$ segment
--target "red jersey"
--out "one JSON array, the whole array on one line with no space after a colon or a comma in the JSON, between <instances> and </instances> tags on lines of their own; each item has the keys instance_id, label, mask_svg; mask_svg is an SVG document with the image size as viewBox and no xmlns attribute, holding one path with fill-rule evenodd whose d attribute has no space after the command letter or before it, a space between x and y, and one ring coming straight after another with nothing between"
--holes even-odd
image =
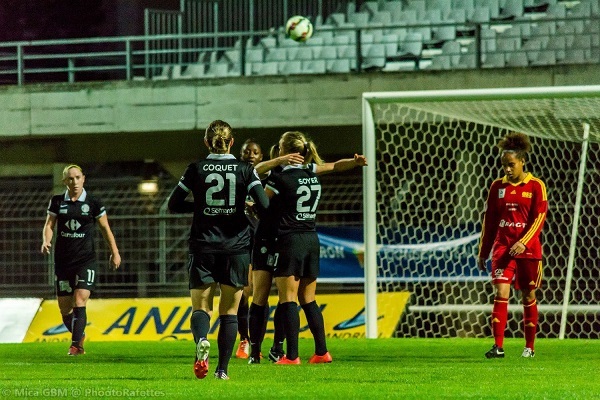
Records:
<instances>
[{"instance_id":1,"label":"red jersey","mask_svg":"<svg viewBox=\"0 0 600 400\"><path fill-rule=\"evenodd\" d=\"M516 184L510 183L506 177L495 180L491 185L487 200L479 248L479 258L487 258L493 248L492 259L497 259L508 255L510 249L518 240L526 246L526 250L514 258L542 259L540 236L545 220L548 206L545 183L528 172L524 180Z\"/></svg>"}]
</instances>

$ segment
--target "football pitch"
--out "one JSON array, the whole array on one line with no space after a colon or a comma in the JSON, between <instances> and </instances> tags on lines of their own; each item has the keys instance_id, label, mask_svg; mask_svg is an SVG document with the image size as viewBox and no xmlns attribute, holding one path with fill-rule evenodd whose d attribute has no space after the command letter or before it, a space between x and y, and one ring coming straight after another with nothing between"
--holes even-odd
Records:
<instances>
[{"instance_id":1,"label":"football pitch","mask_svg":"<svg viewBox=\"0 0 600 400\"><path fill-rule=\"evenodd\" d=\"M492 344L492 339L329 339L328 346L334 360L331 364L310 365L306 362L313 352L313 341L300 339L300 354L303 364L298 366L275 366L265 359L259 365L248 365L245 360L232 358L229 368L230 381L215 380L212 375L217 363L216 341L211 342L210 373L204 380L197 380L193 374L194 344L187 341L140 342L86 342L86 356L66 357L68 343L0 344L0 398L96 398L237 399L434 399L438 398L505 399L600 399L600 340L574 340L538 339L536 343L536 357L532 359L521 358L523 339L507 339L504 346L507 358L487 360L483 356ZM262 350L268 351L269 340Z\"/></svg>"}]
</instances>

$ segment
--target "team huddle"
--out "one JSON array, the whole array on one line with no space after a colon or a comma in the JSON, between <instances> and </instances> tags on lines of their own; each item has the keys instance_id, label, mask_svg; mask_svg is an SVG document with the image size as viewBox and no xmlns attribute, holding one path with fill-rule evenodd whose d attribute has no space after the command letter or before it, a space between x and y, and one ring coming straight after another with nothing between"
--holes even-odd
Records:
<instances>
[{"instance_id":1,"label":"team huddle","mask_svg":"<svg viewBox=\"0 0 600 400\"><path fill-rule=\"evenodd\" d=\"M318 154L315 144L300 131L285 132L271 150L270 159L264 162L261 147L252 140L244 142L240 160L230 153L234 143L233 130L228 123L216 119L205 129L204 142L210 153L205 159L189 164L170 196L167 207L174 213L193 213L189 242L189 287L192 305L191 329L196 347L193 370L196 377L202 379L208 375L211 344L208 338L215 294L220 293L218 310L219 328L217 337L218 361L214 374L216 379L229 379L228 369L239 330L241 342L237 355L252 364L260 363L269 311L268 298L274 280L279 296L274 318L274 340L267 357L277 365L296 365L301 363L298 347L300 322L298 303L302 308L314 340L314 353L307 362L314 364L333 362L327 347L323 316L315 296L319 269L320 244L316 229L316 221L322 188L319 175L368 165L366 158L360 155L330 163L324 162ZM537 320L535 292L541 281L541 248L539 234L543 226L547 204L544 184L522 169L530 146L525 134L511 134L501 142L503 167L506 176L492 185L487 205L478 263L482 270L492 248L493 282L497 290L492 318L496 344L485 356L491 358L503 357L502 341L506 320L506 304L513 279L522 291L525 310L526 357L534 357L533 342ZM66 326L73 334L68 355L84 355L86 313L85 305L95 284L97 268L93 239L93 225L97 220L111 252L111 266L116 269L122 262L102 204L83 190L84 176L80 167L70 164L62 173L67 192L51 199L43 234L42 253L49 254L54 230L58 230L55 255L56 287L60 311ZM191 192L194 201L186 200Z\"/></svg>"}]
</instances>

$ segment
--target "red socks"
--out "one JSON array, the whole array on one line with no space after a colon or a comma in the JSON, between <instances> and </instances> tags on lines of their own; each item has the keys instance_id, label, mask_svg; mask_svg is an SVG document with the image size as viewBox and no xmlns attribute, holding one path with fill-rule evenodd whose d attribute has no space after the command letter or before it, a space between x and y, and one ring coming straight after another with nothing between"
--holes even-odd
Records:
<instances>
[{"instance_id":1,"label":"red socks","mask_svg":"<svg viewBox=\"0 0 600 400\"><path fill-rule=\"evenodd\" d=\"M501 348L503 347L504 333L507 321L508 309L508 298L495 297L494 302L491 318L492 330L496 346Z\"/></svg>"},{"instance_id":2,"label":"red socks","mask_svg":"<svg viewBox=\"0 0 600 400\"><path fill-rule=\"evenodd\" d=\"M534 350L534 342L535 340L538 321L538 311L537 302L534 298L531 302L523 304L524 310L523 321L524 327L524 331L526 346L532 350Z\"/></svg>"}]
</instances>

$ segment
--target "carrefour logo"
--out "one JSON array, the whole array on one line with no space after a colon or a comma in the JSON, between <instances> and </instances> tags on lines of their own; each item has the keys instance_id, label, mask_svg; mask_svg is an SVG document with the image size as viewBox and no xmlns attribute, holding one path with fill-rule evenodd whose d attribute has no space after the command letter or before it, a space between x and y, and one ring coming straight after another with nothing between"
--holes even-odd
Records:
<instances>
[{"instance_id":1,"label":"carrefour logo","mask_svg":"<svg viewBox=\"0 0 600 400\"><path fill-rule=\"evenodd\" d=\"M73 231L77 231L81 226L81 225L77 220L73 219L70 220L65 223L65 225L66 227Z\"/></svg>"}]
</instances>

